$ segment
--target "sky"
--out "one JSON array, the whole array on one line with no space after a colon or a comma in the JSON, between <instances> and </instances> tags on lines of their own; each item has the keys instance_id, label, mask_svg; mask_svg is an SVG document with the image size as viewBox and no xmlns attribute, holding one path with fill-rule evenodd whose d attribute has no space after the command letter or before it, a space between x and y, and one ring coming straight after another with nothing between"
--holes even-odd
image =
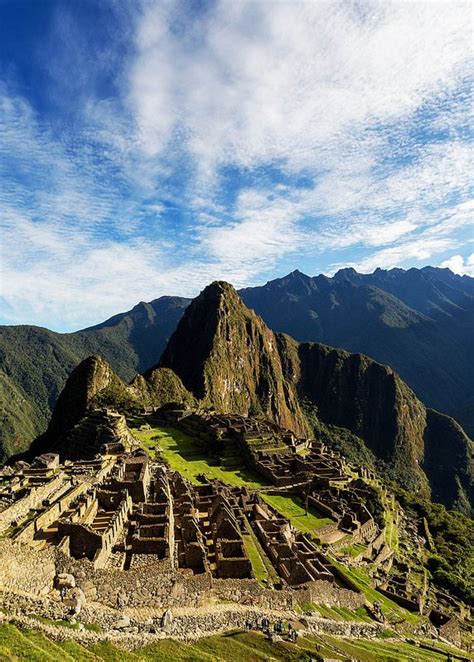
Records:
<instances>
[{"instance_id":1,"label":"sky","mask_svg":"<svg viewBox=\"0 0 474 662\"><path fill-rule=\"evenodd\" d=\"M474 276L472 177L472 20L470 2L443 1L223 0L0 0L0 234L1 275L0 324L37 324L60 331L76 330L163 295L195 296L208 282L223 278L238 287L260 284L298 269L310 275L335 273L342 266L368 273L377 268L440 266Z\"/></svg>"}]
</instances>

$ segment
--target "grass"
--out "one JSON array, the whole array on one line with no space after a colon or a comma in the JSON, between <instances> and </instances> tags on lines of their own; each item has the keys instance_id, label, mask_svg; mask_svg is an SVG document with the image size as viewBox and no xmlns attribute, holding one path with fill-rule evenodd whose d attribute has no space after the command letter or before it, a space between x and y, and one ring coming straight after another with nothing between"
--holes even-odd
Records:
<instances>
[{"instance_id":1,"label":"grass","mask_svg":"<svg viewBox=\"0 0 474 662\"><path fill-rule=\"evenodd\" d=\"M333 563L338 567L341 572L354 582L363 593L369 602L373 603L376 601L380 602L382 611L389 619L391 614L396 619L403 620L411 624L417 624L420 620L420 616L405 609L386 597L371 586L370 579L363 569L344 566L333 559Z\"/></svg>"},{"instance_id":2,"label":"grass","mask_svg":"<svg viewBox=\"0 0 474 662\"><path fill-rule=\"evenodd\" d=\"M249 523L246 520L246 528L255 548L256 549L261 560L265 567L266 573L267 584L279 585L282 582L274 567L268 557L265 553L258 539Z\"/></svg>"},{"instance_id":3,"label":"grass","mask_svg":"<svg viewBox=\"0 0 474 662\"><path fill-rule=\"evenodd\" d=\"M318 529L333 522L330 518L325 517L313 508L309 508L306 514L303 502L299 497L293 496L273 495L261 494L262 498L271 506L282 515L291 521L292 525L296 528L305 533L312 533Z\"/></svg>"},{"instance_id":4,"label":"grass","mask_svg":"<svg viewBox=\"0 0 474 662\"><path fill-rule=\"evenodd\" d=\"M446 657L444 654L428 651L402 641L392 642L376 640L351 640L339 639L329 636L325 636L324 641L335 650L347 658L355 659L361 662L411 662L415 660L418 662L445 661Z\"/></svg>"},{"instance_id":5,"label":"grass","mask_svg":"<svg viewBox=\"0 0 474 662\"><path fill-rule=\"evenodd\" d=\"M133 429L134 435L140 440L142 447L148 451L154 446L158 445L162 450L162 455L172 469L179 472L194 484L202 484L202 480L197 476L204 475L210 479L215 478L234 486L245 486L251 488L258 488L269 484L255 473L242 468L234 469L227 469L213 464L200 443L188 435L176 429L155 427L145 428L143 425L141 429Z\"/></svg>"},{"instance_id":6,"label":"grass","mask_svg":"<svg viewBox=\"0 0 474 662\"><path fill-rule=\"evenodd\" d=\"M252 564L252 569L256 579L261 583L268 583L269 576L265 565L251 535L247 534L242 536L242 538L246 552Z\"/></svg>"},{"instance_id":7,"label":"grass","mask_svg":"<svg viewBox=\"0 0 474 662\"><path fill-rule=\"evenodd\" d=\"M204 638L192 644L188 644L172 640L162 640L131 652L114 646L110 641L103 641L86 647L72 640L53 642L38 630L21 630L10 624L0 624L0 660L16 662L212 662L242 660L246 662L262 662L268 660L298 662L321 661L323 655L328 658L345 660L349 658L364 662L405 662L415 660L422 662L431 662L446 660L447 650L440 653L426 650L402 641L346 639L325 635L300 637L296 645L285 641L271 643L262 633L235 631ZM454 647L446 647L452 654L463 654Z\"/></svg>"},{"instance_id":8,"label":"grass","mask_svg":"<svg viewBox=\"0 0 474 662\"><path fill-rule=\"evenodd\" d=\"M396 552L399 548L399 536L398 527L396 523L397 515L397 507L393 496L383 500L385 509L384 515L385 525L385 537L388 545Z\"/></svg>"},{"instance_id":9,"label":"grass","mask_svg":"<svg viewBox=\"0 0 474 662\"><path fill-rule=\"evenodd\" d=\"M80 622L71 623L70 621L63 619L56 620L39 615L31 614L32 618L34 618L43 623L49 625L64 627L75 630L79 630L80 626ZM97 624L89 624L83 623L84 629L93 632L101 632L102 628Z\"/></svg>"},{"instance_id":10,"label":"grass","mask_svg":"<svg viewBox=\"0 0 474 662\"><path fill-rule=\"evenodd\" d=\"M342 554L347 555L349 555L355 558L365 551L366 547L365 545L358 543L356 544L349 545L345 547L344 547L339 550Z\"/></svg>"},{"instance_id":11,"label":"grass","mask_svg":"<svg viewBox=\"0 0 474 662\"><path fill-rule=\"evenodd\" d=\"M349 610L348 608L340 607L331 607L324 605L313 604L309 605L311 610L317 610L323 618L326 618L338 621L354 621L373 622L363 607L360 607L355 610Z\"/></svg>"},{"instance_id":12,"label":"grass","mask_svg":"<svg viewBox=\"0 0 474 662\"><path fill-rule=\"evenodd\" d=\"M14 536L20 532L23 529L35 518L37 514L37 510L33 509L30 509L27 514L20 523L15 526L11 526L4 531L2 533L1 537L5 538Z\"/></svg>"},{"instance_id":13,"label":"grass","mask_svg":"<svg viewBox=\"0 0 474 662\"><path fill-rule=\"evenodd\" d=\"M316 661L322 659L317 652L315 641L308 638L299 639L298 646L285 641L272 643L260 633L236 631L204 638L192 644L188 644L171 640L163 640L131 652L118 648L108 641L103 641L87 647L71 640L52 642L39 630L21 630L10 624L0 624L0 660L15 662L150 662L210 662L242 660L249 662L257 662L269 660L307 661L311 658Z\"/></svg>"}]
</instances>

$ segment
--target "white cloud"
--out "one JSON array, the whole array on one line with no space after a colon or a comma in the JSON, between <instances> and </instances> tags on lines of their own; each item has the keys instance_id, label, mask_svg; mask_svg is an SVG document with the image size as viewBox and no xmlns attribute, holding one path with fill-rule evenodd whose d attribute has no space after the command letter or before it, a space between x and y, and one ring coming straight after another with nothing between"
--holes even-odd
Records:
<instances>
[{"instance_id":1,"label":"white cloud","mask_svg":"<svg viewBox=\"0 0 474 662\"><path fill-rule=\"evenodd\" d=\"M440 263L438 267L444 268L448 268L456 274L462 275L466 275L474 277L474 253L471 253L470 255L464 258L463 256L459 255L454 255Z\"/></svg>"},{"instance_id":2,"label":"white cloud","mask_svg":"<svg viewBox=\"0 0 474 662\"><path fill-rule=\"evenodd\" d=\"M147 154L158 154L167 149L179 130L185 137L186 147L205 171L218 163L232 162L247 168L281 158L291 170L314 165L317 150L334 140L339 141L346 132L358 132L366 126L388 122L414 111L428 98L440 91L446 92L466 75L470 36L466 25L468 5L460 2L436 3L367 2L363 5L344 2L305 3L281 2L273 3L239 1L231 4L223 0L203 17L192 19L182 29L181 4L145 4L136 39L138 54L130 70L130 105L135 115L143 148Z\"/></svg>"}]
</instances>

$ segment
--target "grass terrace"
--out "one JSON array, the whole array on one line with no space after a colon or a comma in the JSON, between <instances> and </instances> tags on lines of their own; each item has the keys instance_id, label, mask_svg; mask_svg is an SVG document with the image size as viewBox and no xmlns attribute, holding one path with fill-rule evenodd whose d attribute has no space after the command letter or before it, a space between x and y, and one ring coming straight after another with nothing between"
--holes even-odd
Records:
<instances>
[{"instance_id":1,"label":"grass terrace","mask_svg":"<svg viewBox=\"0 0 474 662\"><path fill-rule=\"evenodd\" d=\"M463 652L453 647L440 648L438 652L427 650L405 641L395 641L383 638L372 640L342 639L327 635L300 637L295 645L286 641L270 642L262 633L235 631L204 638L191 644L165 639L133 651L118 648L109 641L104 641L88 646L80 644L70 639L53 641L37 630L19 629L11 624L0 624L0 660L16 662L212 662L243 660L247 662L264 662L269 660L295 662L317 662L324 659L341 660L353 659L362 662L410 662L414 660L427 662L446 661L448 653L463 656Z\"/></svg>"},{"instance_id":2,"label":"grass terrace","mask_svg":"<svg viewBox=\"0 0 474 662\"><path fill-rule=\"evenodd\" d=\"M348 567L332 559L332 562L338 567L341 572L354 582L363 593L370 603L377 601L381 604L382 611L387 617L389 621L405 621L410 624L414 625L420 622L421 618L419 614L407 610L397 604L379 592L371 586L370 578L362 568Z\"/></svg>"},{"instance_id":3,"label":"grass terrace","mask_svg":"<svg viewBox=\"0 0 474 662\"><path fill-rule=\"evenodd\" d=\"M262 498L272 507L278 512L286 518L289 519L294 527L305 533L315 533L319 529L334 522L329 518L324 516L313 508L309 508L307 514L302 499L297 496L261 494Z\"/></svg>"},{"instance_id":4,"label":"grass terrace","mask_svg":"<svg viewBox=\"0 0 474 662\"><path fill-rule=\"evenodd\" d=\"M140 441L143 448L152 454L154 447L159 446L162 455L172 469L179 472L194 484L201 484L202 480L197 477L203 475L210 479L216 478L233 486L246 486L250 488L258 488L269 485L265 479L244 468L228 469L212 463L211 459L206 453L201 442L174 428L149 427L143 425L139 428L132 428L134 434Z\"/></svg>"}]
</instances>

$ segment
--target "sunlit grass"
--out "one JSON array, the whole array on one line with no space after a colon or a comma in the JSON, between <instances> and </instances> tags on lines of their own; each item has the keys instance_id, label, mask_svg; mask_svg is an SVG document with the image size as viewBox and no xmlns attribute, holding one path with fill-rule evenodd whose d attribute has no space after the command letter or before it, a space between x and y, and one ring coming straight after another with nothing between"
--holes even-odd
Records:
<instances>
[{"instance_id":1,"label":"sunlit grass","mask_svg":"<svg viewBox=\"0 0 474 662\"><path fill-rule=\"evenodd\" d=\"M244 468L230 469L213 464L211 459L207 454L201 443L188 435L174 428L146 427L142 425L141 429L133 429L133 434L141 441L144 448L149 450L155 446L159 446L163 457L169 464L170 468L180 473L194 484L200 484L204 481L198 476L205 476L209 479L215 478L234 486L245 486L251 488L257 488L267 485L267 481L256 474Z\"/></svg>"},{"instance_id":2,"label":"sunlit grass","mask_svg":"<svg viewBox=\"0 0 474 662\"><path fill-rule=\"evenodd\" d=\"M293 526L303 532L307 533L311 533L328 524L332 523L331 519L324 516L312 508L309 508L307 514L302 500L296 496L273 495L261 494L263 499L283 516L290 520Z\"/></svg>"}]
</instances>

